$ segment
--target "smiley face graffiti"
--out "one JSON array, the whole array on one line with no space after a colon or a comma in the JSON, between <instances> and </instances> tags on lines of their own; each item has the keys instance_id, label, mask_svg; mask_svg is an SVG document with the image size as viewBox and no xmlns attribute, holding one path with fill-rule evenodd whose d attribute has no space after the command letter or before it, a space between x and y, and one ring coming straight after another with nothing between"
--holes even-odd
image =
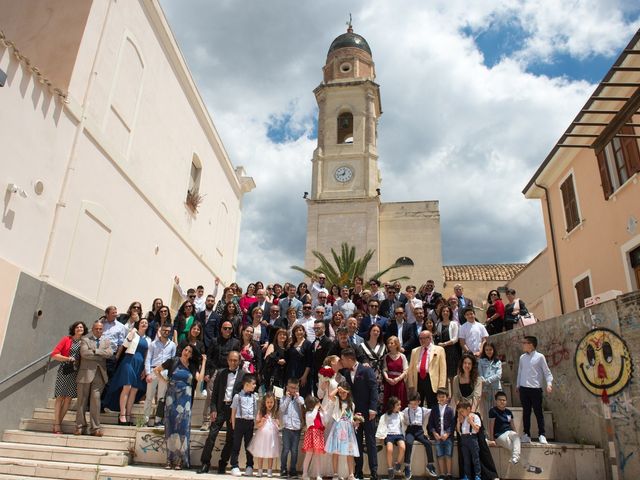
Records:
<instances>
[{"instance_id":1,"label":"smiley face graffiti","mask_svg":"<svg viewBox=\"0 0 640 480\"><path fill-rule=\"evenodd\" d=\"M597 328L588 332L577 345L574 359L577 376L584 387L594 395L601 397L604 402L608 402L608 397L619 393L630 381L632 374L631 356L627 345L619 335L609 329Z\"/></svg>"}]
</instances>

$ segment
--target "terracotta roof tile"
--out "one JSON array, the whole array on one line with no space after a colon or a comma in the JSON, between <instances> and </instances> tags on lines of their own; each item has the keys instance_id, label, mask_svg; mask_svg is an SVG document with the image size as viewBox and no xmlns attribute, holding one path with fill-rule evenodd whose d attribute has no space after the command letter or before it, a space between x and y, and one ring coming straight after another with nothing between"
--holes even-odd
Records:
<instances>
[{"instance_id":1,"label":"terracotta roof tile","mask_svg":"<svg viewBox=\"0 0 640 480\"><path fill-rule=\"evenodd\" d=\"M451 265L443 266L443 270L445 281L506 281L510 280L518 274L528 264L524 263L512 263L508 264L489 264L467 265Z\"/></svg>"}]
</instances>

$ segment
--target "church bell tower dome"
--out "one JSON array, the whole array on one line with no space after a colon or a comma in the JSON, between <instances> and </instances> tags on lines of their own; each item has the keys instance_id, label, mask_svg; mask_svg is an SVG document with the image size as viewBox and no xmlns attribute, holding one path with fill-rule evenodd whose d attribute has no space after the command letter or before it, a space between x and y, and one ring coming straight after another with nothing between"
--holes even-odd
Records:
<instances>
[{"instance_id":1,"label":"church bell tower dome","mask_svg":"<svg viewBox=\"0 0 640 480\"><path fill-rule=\"evenodd\" d=\"M358 34L354 33L353 34L353 30L350 26L347 32L336 37L329 48L328 55L332 53L332 52L341 48L359 48L365 51L371 56L371 50L365 38Z\"/></svg>"},{"instance_id":2,"label":"church bell tower dome","mask_svg":"<svg viewBox=\"0 0 640 480\"><path fill-rule=\"evenodd\" d=\"M325 65L323 69L324 73L324 82L328 83L346 81L351 81L355 79L363 80L365 79L374 81L375 77L375 70L370 47L365 38L354 32L350 23L346 33L340 35L334 39L329 48Z\"/></svg>"}]
</instances>

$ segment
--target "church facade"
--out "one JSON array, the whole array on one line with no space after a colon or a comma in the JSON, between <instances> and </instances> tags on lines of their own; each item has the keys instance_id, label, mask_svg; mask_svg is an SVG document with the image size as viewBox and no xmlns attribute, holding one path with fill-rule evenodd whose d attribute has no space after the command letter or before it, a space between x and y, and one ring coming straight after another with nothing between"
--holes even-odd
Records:
<instances>
[{"instance_id":1,"label":"church facade","mask_svg":"<svg viewBox=\"0 0 640 480\"><path fill-rule=\"evenodd\" d=\"M420 284L432 278L438 287L442 285L442 258L439 204L436 200L382 203L381 196L382 180L378 164L377 127L382 111L379 86L375 81L375 67L368 42L349 27L347 32L337 37L330 46L323 70L323 81L314 91L318 107L318 143L312 158L312 177L311 196L307 199L308 215L305 268L312 270L320 264L312 252L317 251L330 256L330 248L338 250L343 241L355 246L358 258L370 249L376 250L365 274L369 276L399 261L404 267L390 271L383 281L404 275L410 278L409 283Z\"/></svg>"}]
</instances>

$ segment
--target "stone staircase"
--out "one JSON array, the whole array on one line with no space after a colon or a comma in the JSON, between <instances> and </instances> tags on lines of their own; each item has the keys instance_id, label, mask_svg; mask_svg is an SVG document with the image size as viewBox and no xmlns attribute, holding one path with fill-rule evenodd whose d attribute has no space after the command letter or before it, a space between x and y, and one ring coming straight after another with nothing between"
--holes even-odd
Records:
<instances>
[{"instance_id":1,"label":"stone staircase","mask_svg":"<svg viewBox=\"0 0 640 480\"><path fill-rule=\"evenodd\" d=\"M37 479L97 480L134 479L164 480L182 478L193 478L194 471L165 471L162 467L166 460L163 442L164 438L162 430L144 427L117 426L117 413L101 414L104 437L75 436L75 399L62 424L63 434L51 434L54 400L50 399L44 408L36 408L31 418L22 419L18 430L5 430L0 443L0 479ZM606 479L603 451L592 446L555 443L544 445L534 443L523 447L521 464L514 466L509 463L509 452L493 446L492 453L502 479L570 480L575 479ZM193 409L191 440L191 457L194 466L199 465L200 453L207 434L199 430L204 399L196 398ZM425 476L424 469L426 462L425 450L419 445L415 446L412 461L412 469L416 477ZM554 439L552 412L545 412L548 439ZM225 434L221 431L214 450L214 465L225 440ZM386 475L386 464L384 453L379 445L379 475ZM522 420L522 408L510 407L514 414L516 427L520 427ZM526 471L526 465L534 465L542 468L542 473L537 474ZM143 405L135 405L133 415L142 418ZM239 462L244 466L244 457Z\"/></svg>"}]
</instances>

